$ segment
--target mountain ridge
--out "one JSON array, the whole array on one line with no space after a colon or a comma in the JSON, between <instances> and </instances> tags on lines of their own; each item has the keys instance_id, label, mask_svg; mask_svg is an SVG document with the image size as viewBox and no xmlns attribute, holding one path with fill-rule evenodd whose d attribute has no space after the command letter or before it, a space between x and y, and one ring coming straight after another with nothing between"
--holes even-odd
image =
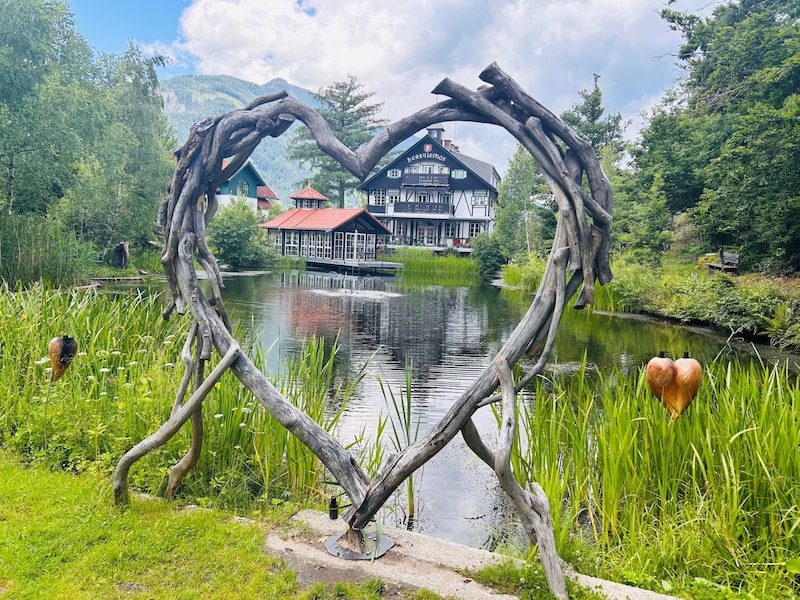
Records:
<instances>
[{"instance_id":1,"label":"mountain ridge","mask_svg":"<svg viewBox=\"0 0 800 600\"><path fill-rule=\"evenodd\" d=\"M309 90L290 84L281 78L275 78L263 84L257 84L226 75L206 75L183 74L165 78L160 82L165 113L179 145L184 143L193 124L205 117L226 113L246 106L255 98L283 90L307 105L316 108L320 105ZM250 156L255 167L267 183L279 197L284 208L290 207L289 195L303 187L303 181L311 176L310 170L287 158L289 144L294 134L294 128L303 125L294 123L288 131L278 138L265 137Z\"/></svg>"}]
</instances>

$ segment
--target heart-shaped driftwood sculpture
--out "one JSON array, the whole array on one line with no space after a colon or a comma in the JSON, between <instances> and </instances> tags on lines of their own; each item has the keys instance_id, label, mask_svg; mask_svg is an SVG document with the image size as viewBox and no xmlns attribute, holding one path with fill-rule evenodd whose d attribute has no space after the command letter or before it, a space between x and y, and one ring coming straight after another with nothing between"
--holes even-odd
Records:
<instances>
[{"instance_id":1,"label":"heart-shaped driftwood sculpture","mask_svg":"<svg viewBox=\"0 0 800 600\"><path fill-rule=\"evenodd\" d=\"M171 469L166 494L171 497L184 474L196 463L202 441L202 401L225 371L229 369L267 410L318 457L346 493L352 506L342 515L350 527L345 535L356 538L406 478L437 454L459 431L475 454L495 471L501 486L512 498L531 541L538 545L549 587L557 598L568 598L555 544L546 494L534 481L527 490L517 483L510 465L510 452L516 436L515 395L546 366L565 303L580 289L576 309L593 302L595 279L604 284L611 280L609 262L612 191L592 147L532 97L494 63L479 75L486 84L476 92L445 78L432 92L448 98L393 123L363 147L351 150L341 143L320 114L283 92L258 98L245 108L197 122L179 151L175 173L158 216L166 238L162 260L173 302L164 314L191 312L193 319L182 351L185 370L170 417L157 432L136 445L120 459L113 476L114 499L119 505L128 502L128 471L134 462L169 439L191 418L194 440L186 455ZM363 181L384 155L403 140L433 124L455 121L469 121L502 126L533 156L548 184L558 205L558 221L549 259L539 288L528 311L494 360L456 400L444 418L402 451L390 457L372 480L338 441L282 395L238 346L222 298L223 281L216 260L206 244L206 228L217 210L216 188L242 167L262 138L280 136L298 119L305 124L322 150ZM494 451L484 444L471 418L477 408L502 401L502 418L498 445ZM511 370L530 348L537 362L523 365L524 375L515 383ZM208 299L198 283L196 262L207 272L212 297ZM207 377L203 368L215 348L222 358Z\"/></svg>"},{"instance_id":2,"label":"heart-shaped driftwood sculpture","mask_svg":"<svg viewBox=\"0 0 800 600\"><path fill-rule=\"evenodd\" d=\"M702 379L702 367L697 360L688 356L687 351L682 358L675 361L665 356L665 352L661 351L658 356L651 359L646 366L646 379L651 392L662 402L669 412L673 420L679 418L693 400L697 393Z\"/></svg>"}]
</instances>

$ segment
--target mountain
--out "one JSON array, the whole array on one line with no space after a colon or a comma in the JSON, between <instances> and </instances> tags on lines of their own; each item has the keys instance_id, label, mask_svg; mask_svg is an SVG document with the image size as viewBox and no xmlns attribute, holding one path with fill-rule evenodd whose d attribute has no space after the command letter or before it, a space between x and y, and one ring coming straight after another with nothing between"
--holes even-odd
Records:
<instances>
[{"instance_id":1,"label":"mountain","mask_svg":"<svg viewBox=\"0 0 800 600\"><path fill-rule=\"evenodd\" d=\"M164 79L160 83L167 117L179 144L183 144L188 136L191 126L202 118L228 112L245 106L257 97L283 90L302 102L312 107L317 107L318 103L308 90L290 84L279 77L261 85L224 75L197 75L185 74ZM287 147L294 134L295 127L303 125L297 122L279 138L265 137L252 154L251 159L259 173L280 198L285 209L290 206L289 195L303 187L302 181L309 176L309 171L296 162L287 159Z\"/></svg>"}]
</instances>

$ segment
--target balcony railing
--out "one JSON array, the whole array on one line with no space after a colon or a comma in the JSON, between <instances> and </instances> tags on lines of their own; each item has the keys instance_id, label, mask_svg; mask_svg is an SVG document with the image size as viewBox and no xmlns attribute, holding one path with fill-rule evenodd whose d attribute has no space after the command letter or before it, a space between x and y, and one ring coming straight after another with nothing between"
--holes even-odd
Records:
<instances>
[{"instance_id":1,"label":"balcony railing","mask_svg":"<svg viewBox=\"0 0 800 600\"><path fill-rule=\"evenodd\" d=\"M452 209L451 204L447 203L417 202L394 202L394 213L437 214L452 214Z\"/></svg>"},{"instance_id":2,"label":"balcony railing","mask_svg":"<svg viewBox=\"0 0 800 600\"><path fill-rule=\"evenodd\" d=\"M465 238L426 236L415 236L392 235L384 237L384 243L389 246L403 246L426 247L451 248L461 248L470 249L469 239Z\"/></svg>"}]
</instances>

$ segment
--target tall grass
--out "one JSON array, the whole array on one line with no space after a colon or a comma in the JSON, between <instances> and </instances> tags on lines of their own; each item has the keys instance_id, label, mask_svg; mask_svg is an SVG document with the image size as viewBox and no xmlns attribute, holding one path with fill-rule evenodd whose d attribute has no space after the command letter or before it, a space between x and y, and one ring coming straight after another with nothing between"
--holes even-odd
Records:
<instances>
[{"instance_id":1,"label":"tall grass","mask_svg":"<svg viewBox=\"0 0 800 600\"><path fill-rule=\"evenodd\" d=\"M677 582L687 591L709 580L733 590L746 589L761 597L787 597L798 592L794 573L796 557L800 556L800 384L785 366L738 365L721 359L707 366L698 397L680 420L671 421L662 405L649 394L642 371L626 377L617 371L589 387L585 371L573 378L538 381L533 403L520 413L526 440L514 462L520 479L540 481L551 501L559 547L563 548L572 534L593 540L616 575L637 584L655 585L654 573Z\"/></svg>"},{"instance_id":2,"label":"tall grass","mask_svg":"<svg viewBox=\"0 0 800 600\"><path fill-rule=\"evenodd\" d=\"M389 385L385 385L379 378L379 384L386 403L390 408L390 414L388 418L391 428L391 435L390 439L395 451L400 453L416 441L419 434L421 422L421 414L413 415L412 406L412 377L413 365L409 359L405 371L405 383L400 393L396 395ZM410 530L414 527L416 512L416 506L414 482L414 474L408 476L405 482L406 494L406 527ZM378 435L376 445L381 445L381 440ZM379 428L385 428L385 423L379 424Z\"/></svg>"},{"instance_id":3,"label":"tall grass","mask_svg":"<svg viewBox=\"0 0 800 600\"><path fill-rule=\"evenodd\" d=\"M176 317L168 323L161 318L162 306L157 296L137 294L69 294L43 290L16 293L6 289L0 295L0 434L0 446L7 446L30 461L51 468L109 474L124 451L159 427L168 418L182 372L180 354L189 317ZM324 471L316 458L274 421L231 374L226 374L204 404L204 444L198 467L186 477L180 492L202 503L247 507L258 501L312 498ZM334 370L336 347L327 352L319 341L312 339L273 381L291 401L329 429L333 427L357 380L340 380ZM189 447L190 431L187 425L167 444L136 463L130 474L131 485L152 493L163 491L167 471ZM79 340L79 353L63 377L51 384L46 347L49 339L64 332ZM253 360L264 361L256 352Z\"/></svg>"},{"instance_id":4,"label":"tall grass","mask_svg":"<svg viewBox=\"0 0 800 600\"><path fill-rule=\"evenodd\" d=\"M404 248L395 250L390 259L404 264L403 272L405 276L436 276L455 283L463 282L464 280L479 277L480 269L478 262L468 257L453 253L449 254L437 255L428 250L408 248Z\"/></svg>"},{"instance_id":5,"label":"tall grass","mask_svg":"<svg viewBox=\"0 0 800 600\"><path fill-rule=\"evenodd\" d=\"M73 284L82 273L87 272L93 264L96 253L92 246L78 241L73 233L55 220L38 215L10 215L0 219L0 280L25 286L37 281L50 286Z\"/></svg>"}]
</instances>

